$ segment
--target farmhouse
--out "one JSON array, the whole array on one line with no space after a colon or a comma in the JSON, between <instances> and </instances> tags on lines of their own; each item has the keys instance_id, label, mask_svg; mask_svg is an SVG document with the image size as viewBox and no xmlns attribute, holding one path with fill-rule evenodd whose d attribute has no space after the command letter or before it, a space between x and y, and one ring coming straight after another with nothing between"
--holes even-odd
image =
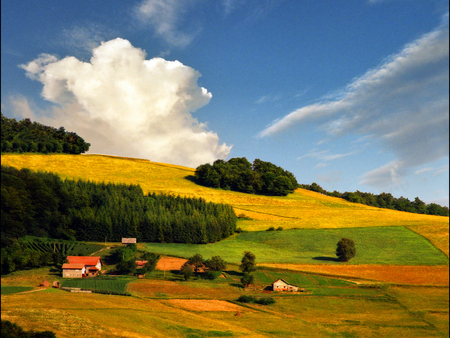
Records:
<instances>
[{"instance_id":1,"label":"farmhouse","mask_svg":"<svg viewBox=\"0 0 450 338\"><path fill-rule=\"evenodd\" d=\"M126 245L131 244L136 244L137 240L136 242L136 238L122 238L122 244L126 246Z\"/></svg>"},{"instance_id":2,"label":"farmhouse","mask_svg":"<svg viewBox=\"0 0 450 338\"><path fill-rule=\"evenodd\" d=\"M92 277L97 276L102 267L103 263L100 257L72 256L67 256L68 263L63 264L62 269L64 278L75 278Z\"/></svg>"},{"instance_id":3,"label":"farmhouse","mask_svg":"<svg viewBox=\"0 0 450 338\"><path fill-rule=\"evenodd\" d=\"M83 264L76 264L65 263L62 267L63 273L63 277L66 278L82 278L86 276L86 272L85 265Z\"/></svg>"},{"instance_id":4,"label":"farmhouse","mask_svg":"<svg viewBox=\"0 0 450 338\"><path fill-rule=\"evenodd\" d=\"M294 285L293 285L282 279L279 279L272 283L273 292L274 291L298 291L298 286Z\"/></svg>"}]
</instances>

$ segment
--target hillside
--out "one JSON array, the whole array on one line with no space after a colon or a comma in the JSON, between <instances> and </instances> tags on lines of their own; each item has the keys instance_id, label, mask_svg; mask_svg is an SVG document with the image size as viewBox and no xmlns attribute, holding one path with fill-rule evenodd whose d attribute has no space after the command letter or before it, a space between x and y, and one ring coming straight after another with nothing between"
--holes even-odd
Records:
<instances>
[{"instance_id":1,"label":"hillside","mask_svg":"<svg viewBox=\"0 0 450 338\"><path fill-rule=\"evenodd\" d=\"M104 288L108 285L132 296L73 293L51 288L36 288L42 280L61 281L60 274L47 267L13 272L2 277L2 319L10 320L26 329L52 330L59 337L72 337L75 330L79 337L172 337L189 338L212 337L406 337L448 337L448 293L449 277L448 254L448 217L430 216L369 207L299 188L287 197L268 197L202 187L193 183L194 169L144 160L100 155L58 155L2 154L2 165L52 172L64 178L116 183L139 184L145 193L152 192L203 198L207 201L231 204L239 218L237 226L247 231L210 244L139 243L139 248L160 254L185 258L164 258L157 268L142 279L126 276L75 280L83 287L96 282ZM206 259L218 254L230 264L218 279L211 280L198 277L185 281L177 271L186 259L199 252ZM249 250L257 256L258 269L255 273L255 284L250 288L242 288L240 281L242 274L238 266L243 252ZM337 240L344 236L353 238L357 244L357 256L348 263L338 262L334 254ZM267 294L266 287L281 277L303 288L305 292ZM243 295L261 298L271 296L275 301L273 305L245 304L235 301ZM119 243L92 243L112 248ZM283 227L284 231L265 231L271 227ZM178 261L178 267L167 266L167 261ZM105 259L112 249L107 248L100 255Z\"/></svg>"},{"instance_id":2,"label":"hillside","mask_svg":"<svg viewBox=\"0 0 450 338\"><path fill-rule=\"evenodd\" d=\"M2 157L2 164L20 168L53 172L64 178L90 180L96 182L107 182L139 184L145 193L158 192L190 197L201 197L208 201L231 204L238 216L246 216L237 225L243 229L251 231L266 230L270 227L287 229L300 228L334 228L404 226L424 237L449 256L449 219L445 217L415 214L385 209L381 209L348 202L342 199L322 195L308 190L298 189L291 195L283 197L260 196L203 187L192 182L196 171L192 168L153 162L147 160L99 155L67 155L5 154Z\"/></svg>"}]
</instances>

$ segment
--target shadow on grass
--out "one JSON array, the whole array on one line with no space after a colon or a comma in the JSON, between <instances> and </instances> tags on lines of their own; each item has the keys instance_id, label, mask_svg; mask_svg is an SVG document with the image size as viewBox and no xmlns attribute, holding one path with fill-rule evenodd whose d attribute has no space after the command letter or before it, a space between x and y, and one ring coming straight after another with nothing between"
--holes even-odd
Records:
<instances>
[{"instance_id":1,"label":"shadow on grass","mask_svg":"<svg viewBox=\"0 0 450 338\"><path fill-rule=\"evenodd\" d=\"M222 271L225 273L232 276L241 276L242 278L243 274L244 273L236 271L232 270L225 270L227 271Z\"/></svg>"},{"instance_id":2,"label":"shadow on grass","mask_svg":"<svg viewBox=\"0 0 450 338\"><path fill-rule=\"evenodd\" d=\"M313 257L314 260L325 261L339 262L340 260L338 258L330 257L318 256L320 257Z\"/></svg>"},{"instance_id":3,"label":"shadow on grass","mask_svg":"<svg viewBox=\"0 0 450 338\"><path fill-rule=\"evenodd\" d=\"M189 175L184 177L185 179L190 181L196 184L199 184L194 175Z\"/></svg>"}]
</instances>

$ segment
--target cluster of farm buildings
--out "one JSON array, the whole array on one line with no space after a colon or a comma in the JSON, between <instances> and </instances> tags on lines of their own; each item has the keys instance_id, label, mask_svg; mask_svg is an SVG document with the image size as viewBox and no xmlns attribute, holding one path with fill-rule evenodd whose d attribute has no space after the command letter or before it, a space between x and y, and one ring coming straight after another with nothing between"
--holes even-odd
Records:
<instances>
[{"instance_id":1,"label":"cluster of farm buildings","mask_svg":"<svg viewBox=\"0 0 450 338\"><path fill-rule=\"evenodd\" d=\"M101 257L95 256L68 256L67 259L68 263L63 264L62 269L64 278L75 278L94 277L98 275L102 268L103 264ZM279 279L272 283L272 287L273 291L289 291L294 292L298 291L299 287L295 285L289 283L283 279ZM132 243L136 243L136 239L123 238L122 244L126 245ZM144 266L148 261L136 261L137 267L139 268Z\"/></svg>"}]
</instances>

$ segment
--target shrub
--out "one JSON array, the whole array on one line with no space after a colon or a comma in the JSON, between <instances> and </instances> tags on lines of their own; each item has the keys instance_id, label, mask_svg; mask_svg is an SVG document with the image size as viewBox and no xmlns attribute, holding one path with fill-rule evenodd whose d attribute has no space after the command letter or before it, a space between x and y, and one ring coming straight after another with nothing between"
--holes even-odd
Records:
<instances>
[{"instance_id":1,"label":"shrub","mask_svg":"<svg viewBox=\"0 0 450 338\"><path fill-rule=\"evenodd\" d=\"M273 231L276 229L273 227L274 226L270 227L266 230L269 231Z\"/></svg>"},{"instance_id":2,"label":"shrub","mask_svg":"<svg viewBox=\"0 0 450 338\"><path fill-rule=\"evenodd\" d=\"M280 231L284 230L283 227L279 226L281 227L279 227L275 230Z\"/></svg>"},{"instance_id":3,"label":"shrub","mask_svg":"<svg viewBox=\"0 0 450 338\"><path fill-rule=\"evenodd\" d=\"M216 271L208 270L205 274L205 278L208 279L214 280L215 279L219 277L222 273L222 271Z\"/></svg>"},{"instance_id":4,"label":"shrub","mask_svg":"<svg viewBox=\"0 0 450 338\"><path fill-rule=\"evenodd\" d=\"M255 298L252 296L243 295L241 296L237 299L238 302L247 303L251 303L255 302Z\"/></svg>"},{"instance_id":5,"label":"shrub","mask_svg":"<svg viewBox=\"0 0 450 338\"><path fill-rule=\"evenodd\" d=\"M245 303L254 303L262 305L270 305L275 303L275 300L271 297L263 297L259 299L252 296L242 295L237 300L238 302Z\"/></svg>"}]
</instances>

